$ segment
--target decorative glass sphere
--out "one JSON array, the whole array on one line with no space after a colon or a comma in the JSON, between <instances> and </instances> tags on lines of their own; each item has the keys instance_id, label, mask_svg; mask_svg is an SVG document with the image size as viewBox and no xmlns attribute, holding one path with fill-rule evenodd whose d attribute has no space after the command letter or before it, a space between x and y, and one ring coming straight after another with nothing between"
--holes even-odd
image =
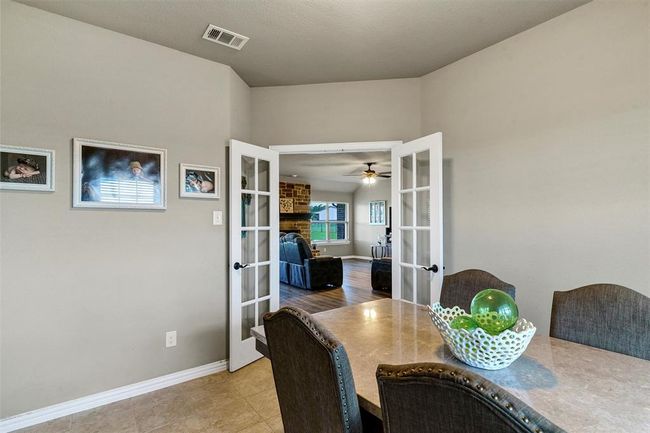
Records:
<instances>
[{"instance_id":1,"label":"decorative glass sphere","mask_svg":"<svg viewBox=\"0 0 650 433\"><path fill-rule=\"evenodd\" d=\"M485 289L477 294L472 300L470 309L472 317L478 324L482 328L491 335L496 335L511 327L517 322L518 316L518 308L511 296L504 292L496 289Z\"/></svg>"},{"instance_id":2,"label":"decorative glass sphere","mask_svg":"<svg viewBox=\"0 0 650 433\"><path fill-rule=\"evenodd\" d=\"M457 316L452 320L450 324L451 328L456 329L464 329L470 332L479 327L478 323L470 316Z\"/></svg>"}]
</instances>

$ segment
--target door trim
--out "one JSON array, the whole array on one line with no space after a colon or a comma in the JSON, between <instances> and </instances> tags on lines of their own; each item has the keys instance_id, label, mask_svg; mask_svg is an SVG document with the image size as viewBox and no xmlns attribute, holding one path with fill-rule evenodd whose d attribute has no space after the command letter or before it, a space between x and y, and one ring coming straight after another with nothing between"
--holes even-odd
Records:
<instances>
[{"instance_id":1,"label":"door trim","mask_svg":"<svg viewBox=\"0 0 650 433\"><path fill-rule=\"evenodd\" d=\"M283 145L270 145L269 149L277 152L281 154L315 154L338 153L370 152L373 151L390 151L393 146L404 142L399 140L396 141L353 142L331 143L305 144Z\"/></svg>"}]
</instances>

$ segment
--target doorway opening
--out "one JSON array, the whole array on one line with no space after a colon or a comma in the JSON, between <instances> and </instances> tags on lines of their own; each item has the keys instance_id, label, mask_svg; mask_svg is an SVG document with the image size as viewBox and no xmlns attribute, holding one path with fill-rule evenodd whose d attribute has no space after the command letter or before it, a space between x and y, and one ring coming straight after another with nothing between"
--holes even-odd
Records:
<instances>
[{"instance_id":1,"label":"doorway opening","mask_svg":"<svg viewBox=\"0 0 650 433\"><path fill-rule=\"evenodd\" d=\"M369 143L335 143L314 145L270 146L280 153L280 182L279 186L280 212L280 306L295 306L312 313L390 297L391 275L391 155L390 150L396 142L373 142Z\"/></svg>"}]
</instances>

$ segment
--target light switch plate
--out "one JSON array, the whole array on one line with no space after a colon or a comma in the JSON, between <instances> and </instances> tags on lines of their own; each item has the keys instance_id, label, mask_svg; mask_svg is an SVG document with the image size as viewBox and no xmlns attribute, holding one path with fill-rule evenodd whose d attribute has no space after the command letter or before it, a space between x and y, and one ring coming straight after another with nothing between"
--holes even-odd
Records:
<instances>
[{"instance_id":1,"label":"light switch plate","mask_svg":"<svg viewBox=\"0 0 650 433\"><path fill-rule=\"evenodd\" d=\"M223 215L222 211L213 211L213 225L222 225L223 223Z\"/></svg>"}]
</instances>

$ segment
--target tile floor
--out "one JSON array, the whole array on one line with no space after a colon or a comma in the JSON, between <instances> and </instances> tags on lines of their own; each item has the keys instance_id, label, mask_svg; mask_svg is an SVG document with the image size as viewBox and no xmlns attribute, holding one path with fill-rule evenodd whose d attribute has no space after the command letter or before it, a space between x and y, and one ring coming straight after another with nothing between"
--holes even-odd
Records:
<instances>
[{"instance_id":1,"label":"tile floor","mask_svg":"<svg viewBox=\"0 0 650 433\"><path fill-rule=\"evenodd\" d=\"M279 407L275 391L270 361L262 359L234 373L223 372L108 405L65 417L18 431L22 433L242 433L268 433L283 432Z\"/></svg>"}]
</instances>

